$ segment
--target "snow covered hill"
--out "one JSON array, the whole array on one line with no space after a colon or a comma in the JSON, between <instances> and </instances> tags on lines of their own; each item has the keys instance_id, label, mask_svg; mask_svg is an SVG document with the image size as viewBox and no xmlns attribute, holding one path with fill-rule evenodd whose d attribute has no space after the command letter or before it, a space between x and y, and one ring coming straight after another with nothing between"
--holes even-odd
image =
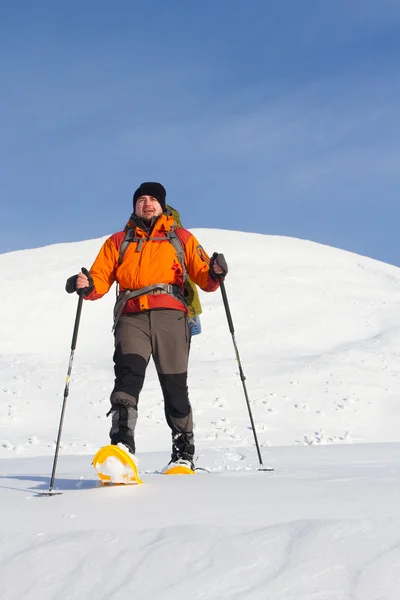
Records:
<instances>
[{"instance_id":1,"label":"snow covered hill","mask_svg":"<svg viewBox=\"0 0 400 600\"><path fill-rule=\"evenodd\" d=\"M48 489L77 302L64 291L65 279L83 266L90 267L103 240L92 240L0 255L0 506L0 599L81 599L93 592L97 598L173 599L183 592L186 599L357 600L398 600L400 593L399 445L400 381L400 269L364 257L304 240L217 230L193 230L208 252L224 252L230 267L226 287L264 463L275 467L274 474L260 473L240 378L220 292L203 295L202 334L193 339L190 363L189 384L196 426L197 461L213 473L176 479L154 475L169 459L170 435L164 420L162 399L154 369L150 364L140 403L137 446L144 486L99 490L90 460L96 449L108 442L108 398L113 381L111 320L114 292L96 303L84 303L65 420L56 484L65 494L52 498L36 498L35 492Z\"/></svg>"},{"instance_id":2,"label":"snow covered hill","mask_svg":"<svg viewBox=\"0 0 400 600\"><path fill-rule=\"evenodd\" d=\"M274 446L301 443L397 440L400 405L400 269L363 257L303 240L218 230L196 230L195 234L209 252L216 250L226 253L230 269L226 284L238 344L261 443ZM0 272L2 281L0 338L1 398L1 456L8 457L14 453L35 454L51 452L68 362L77 298L66 294L64 288L65 279L85 265L90 266L103 240L92 240L0 255ZM203 334L194 338L190 369L190 389L196 422L198 449L251 444L252 440L241 383L220 292L202 295L204 310L202 318ZM107 297L99 301L84 304L73 373L63 444L63 453L90 453L107 440L109 421L105 416L113 380L111 318L115 295L112 289ZM138 451L169 449L169 434L165 426L159 387L151 365L142 398L138 435Z\"/></svg>"}]
</instances>

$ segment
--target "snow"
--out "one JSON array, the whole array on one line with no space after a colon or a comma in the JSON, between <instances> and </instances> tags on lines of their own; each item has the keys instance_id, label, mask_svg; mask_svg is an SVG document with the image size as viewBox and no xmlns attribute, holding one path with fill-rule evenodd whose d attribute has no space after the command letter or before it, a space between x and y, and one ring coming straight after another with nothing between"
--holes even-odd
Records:
<instances>
[{"instance_id":1,"label":"snow","mask_svg":"<svg viewBox=\"0 0 400 600\"><path fill-rule=\"evenodd\" d=\"M114 483L124 483L129 482L134 480L134 474L132 468L128 466L122 465L121 461L111 456L106 459L101 465L95 462L93 463L94 467L98 466L100 468L103 475L110 476Z\"/></svg>"},{"instance_id":2,"label":"snow","mask_svg":"<svg viewBox=\"0 0 400 600\"><path fill-rule=\"evenodd\" d=\"M400 396L400 269L371 259L304 240L217 230L193 230L208 252L224 252L230 268L226 288L264 466L274 466L274 473L260 472L240 377L220 292L203 295L202 335L192 338L189 384L196 425L198 464L211 471L189 476L165 476L159 473L170 457L170 435L164 419L161 394L154 367L150 364L140 404L136 446L143 485L100 487L91 462L97 448L108 443L108 398L113 382L111 329L114 292L98 302L84 303L67 404L55 487L62 495L41 496L49 487L78 297L64 293L65 279L83 266L90 266L103 240L58 245L0 255L1 294L0 299L0 600L78 600L91 594L98 599L171 600L181 596L188 600L398 600L400 596L400 457L399 428Z\"/></svg>"}]
</instances>

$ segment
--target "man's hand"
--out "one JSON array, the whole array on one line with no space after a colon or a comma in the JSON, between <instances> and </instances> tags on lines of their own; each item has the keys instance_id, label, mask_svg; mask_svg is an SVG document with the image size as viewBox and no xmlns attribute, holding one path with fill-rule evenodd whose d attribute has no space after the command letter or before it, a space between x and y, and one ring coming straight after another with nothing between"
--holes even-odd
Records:
<instances>
[{"instance_id":1,"label":"man's hand","mask_svg":"<svg viewBox=\"0 0 400 600\"><path fill-rule=\"evenodd\" d=\"M75 289L78 290L88 287L89 287L89 280L87 276L82 272L81 272L77 274L75 285Z\"/></svg>"},{"instance_id":2,"label":"man's hand","mask_svg":"<svg viewBox=\"0 0 400 600\"><path fill-rule=\"evenodd\" d=\"M82 270L76 275L72 276L67 280L65 288L68 293L76 292L82 296L88 296L94 289L94 283L92 278L88 270L82 267Z\"/></svg>"},{"instance_id":3,"label":"man's hand","mask_svg":"<svg viewBox=\"0 0 400 600\"><path fill-rule=\"evenodd\" d=\"M220 253L215 252L211 258L210 263L210 274L213 279L218 279L222 277L225 277L228 272L228 267L224 255Z\"/></svg>"}]
</instances>

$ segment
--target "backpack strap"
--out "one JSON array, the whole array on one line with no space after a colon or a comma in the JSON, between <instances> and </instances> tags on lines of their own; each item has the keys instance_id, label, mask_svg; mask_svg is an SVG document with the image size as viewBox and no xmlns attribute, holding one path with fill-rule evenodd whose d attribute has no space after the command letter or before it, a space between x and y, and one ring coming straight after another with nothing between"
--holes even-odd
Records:
<instances>
[{"instance_id":1,"label":"backpack strap","mask_svg":"<svg viewBox=\"0 0 400 600\"><path fill-rule=\"evenodd\" d=\"M166 233L166 236L172 244L176 252L178 260L180 264L182 269L183 285L185 285L188 277L188 275L185 263L185 258L184 249L182 243L175 230L177 228L175 227Z\"/></svg>"},{"instance_id":2,"label":"backpack strap","mask_svg":"<svg viewBox=\"0 0 400 600\"><path fill-rule=\"evenodd\" d=\"M133 228L127 228L126 231L125 236L120 246L120 251L118 263L118 266L120 266L122 262L125 252L130 242L134 241L135 239L135 229Z\"/></svg>"},{"instance_id":3,"label":"backpack strap","mask_svg":"<svg viewBox=\"0 0 400 600\"><path fill-rule=\"evenodd\" d=\"M125 290L119 293L114 309L114 321L112 331L115 331L116 326L126 304L130 299L151 293L156 294L169 294L185 304L185 298L180 286L169 284L159 283L157 284L153 284L137 290Z\"/></svg>"}]
</instances>

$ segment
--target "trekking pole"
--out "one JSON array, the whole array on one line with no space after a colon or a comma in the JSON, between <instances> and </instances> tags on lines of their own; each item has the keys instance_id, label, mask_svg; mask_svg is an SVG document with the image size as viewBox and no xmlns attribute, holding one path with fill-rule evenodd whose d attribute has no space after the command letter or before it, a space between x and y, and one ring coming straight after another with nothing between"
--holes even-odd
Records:
<instances>
[{"instance_id":1,"label":"trekking pole","mask_svg":"<svg viewBox=\"0 0 400 600\"><path fill-rule=\"evenodd\" d=\"M55 452L51 477L50 484L48 492L43 492L39 495L53 496L54 495L59 495L63 492L53 492L54 483L59 451L62 430L66 405L66 401L69 393L69 388L70 378L72 370L72 365L76 346L83 301L83 296L80 294L78 302L72 339L70 356L67 374L60 420L58 432Z\"/></svg>"},{"instance_id":2,"label":"trekking pole","mask_svg":"<svg viewBox=\"0 0 400 600\"><path fill-rule=\"evenodd\" d=\"M235 338L235 334L234 327L229 305L224 282L222 276L219 276L219 280L221 292L226 313L228 323L232 338L239 370L240 378L242 382L244 392L249 415L259 461L260 465L258 470L263 471L272 471L275 469L264 467L253 418L249 399L245 382L246 378L243 371L238 349Z\"/></svg>"}]
</instances>

